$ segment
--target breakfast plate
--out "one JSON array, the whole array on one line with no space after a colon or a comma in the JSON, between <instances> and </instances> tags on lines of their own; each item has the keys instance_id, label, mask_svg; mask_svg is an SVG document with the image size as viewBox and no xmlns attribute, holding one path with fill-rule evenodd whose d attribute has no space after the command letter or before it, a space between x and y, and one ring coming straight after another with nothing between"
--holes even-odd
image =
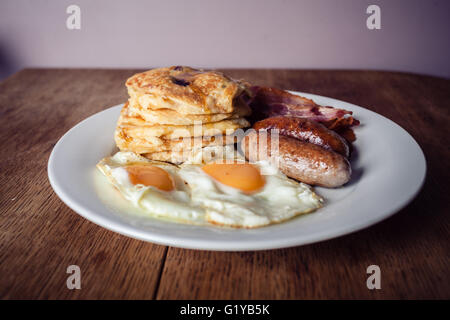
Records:
<instances>
[{"instance_id":1,"label":"breakfast plate","mask_svg":"<svg viewBox=\"0 0 450 320\"><path fill-rule=\"evenodd\" d=\"M112 194L114 190L96 168L96 164L103 158L112 155L117 151L113 137L116 124L123 104L112 107L87 118L68 131L56 144L49 158L48 167L49 180L55 192L66 205L85 218L105 228L130 237L159 244L192 249L231 251L240 251L272 249L303 245L337 237L368 227L392 215L408 204L419 191L424 181L426 170L426 164L424 154L414 139L402 128L390 120L376 113L361 107L331 98L299 92L291 92L314 100L317 104L350 110L362 124L354 129L357 139L354 143L354 151L351 158L353 173L350 182L340 188L332 189L317 187L313 189L325 200L324 206L315 212L297 217L285 222L256 229L238 229L210 226L188 225L155 218L127 214L127 202Z\"/></svg>"}]
</instances>

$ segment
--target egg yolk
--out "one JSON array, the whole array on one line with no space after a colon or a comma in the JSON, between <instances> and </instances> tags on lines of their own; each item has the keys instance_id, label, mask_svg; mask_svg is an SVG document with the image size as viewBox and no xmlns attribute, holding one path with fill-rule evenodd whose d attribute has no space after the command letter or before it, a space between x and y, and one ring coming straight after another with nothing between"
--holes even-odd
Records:
<instances>
[{"instance_id":1,"label":"egg yolk","mask_svg":"<svg viewBox=\"0 0 450 320\"><path fill-rule=\"evenodd\" d=\"M134 165L126 167L128 174L130 180L133 185L141 184L145 186L152 186L157 188L163 191L171 191L175 188L173 179L168 172L158 167L149 165Z\"/></svg>"},{"instance_id":2,"label":"egg yolk","mask_svg":"<svg viewBox=\"0 0 450 320\"><path fill-rule=\"evenodd\" d=\"M223 184L240 190L246 193L252 193L262 188L265 183L264 179L258 168L248 163L234 163L230 164L224 163L213 163L203 166L202 170L216 180Z\"/></svg>"}]
</instances>

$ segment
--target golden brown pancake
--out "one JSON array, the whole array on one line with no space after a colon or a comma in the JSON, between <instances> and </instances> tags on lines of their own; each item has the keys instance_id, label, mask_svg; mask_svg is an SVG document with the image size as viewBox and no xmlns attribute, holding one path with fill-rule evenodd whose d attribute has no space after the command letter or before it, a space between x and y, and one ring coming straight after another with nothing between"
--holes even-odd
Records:
<instances>
[{"instance_id":1,"label":"golden brown pancake","mask_svg":"<svg viewBox=\"0 0 450 320\"><path fill-rule=\"evenodd\" d=\"M249 122L243 118L239 118L235 119L229 119L216 122L199 124L197 125L149 125L139 126L124 124L119 121L116 131L122 132L124 135L135 138L145 139L148 137L157 137L165 139L176 139L184 137L189 137L212 136L226 134L231 134L238 129L242 128L249 127Z\"/></svg>"},{"instance_id":2,"label":"golden brown pancake","mask_svg":"<svg viewBox=\"0 0 450 320\"><path fill-rule=\"evenodd\" d=\"M122 123L125 123L134 125L157 124L184 125L190 125L196 123L203 123L216 122L227 119L235 119L250 115L251 111L250 106L243 104L235 106L234 113L224 113L200 115L201 114L181 114L172 109L160 109L156 110L143 108L139 105L131 105L127 102L124 108L124 110Z\"/></svg>"},{"instance_id":3,"label":"golden brown pancake","mask_svg":"<svg viewBox=\"0 0 450 320\"><path fill-rule=\"evenodd\" d=\"M235 134L240 134L240 130L251 125L244 117L251 114L251 110L246 101L250 96L249 84L229 78L219 72L198 70L188 67L175 67L154 69L134 75L127 80L126 84L130 97L122 109L115 131L115 141L120 150L134 152L138 154L151 154L150 158L165 160L169 157L180 161L185 150L200 150L213 147L221 148L225 145L232 147L236 139Z\"/></svg>"},{"instance_id":4,"label":"golden brown pancake","mask_svg":"<svg viewBox=\"0 0 450 320\"><path fill-rule=\"evenodd\" d=\"M174 67L153 69L145 72L134 75L127 80L126 84L132 105L140 105L142 108L155 110L160 109L171 109L181 114L206 114L233 113L234 109L234 105L233 101L242 93L248 89L248 84L230 78L217 71L207 71L199 70L188 67L178 66Z\"/></svg>"},{"instance_id":5,"label":"golden brown pancake","mask_svg":"<svg viewBox=\"0 0 450 320\"><path fill-rule=\"evenodd\" d=\"M121 151L132 151L139 154L167 151L175 151L190 150L201 147L232 144L236 142L236 137L223 135L207 137L189 137L178 139L166 139L150 136L143 138L124 135L122 131L116 131L115 138L116 144Z\"/></svg>"}]
</instances>

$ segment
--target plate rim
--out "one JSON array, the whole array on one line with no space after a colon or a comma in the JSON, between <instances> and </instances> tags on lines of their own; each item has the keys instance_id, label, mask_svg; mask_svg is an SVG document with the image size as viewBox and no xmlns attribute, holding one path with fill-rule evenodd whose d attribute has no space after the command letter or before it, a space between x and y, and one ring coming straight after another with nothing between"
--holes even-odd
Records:
<instances>
[{"instance_id":1,"label":"plate rim","mask_svg":"<svg viewBox=\"0 0 450 320\"><path fill-rule=\"evenodd\" d=\"M370 219L363 220L359 223L352 224L350 227L339 227L329 231L316 231L315 233L309 234L307 239L298 240L289 238L284 240L280 239L275 243L271 240L262 239L254 240L250 244L230 241L226 244L232 244L232 247L226 245L220 240L210 241L206 243L201 239L191 239L183 240L165 235L155 235L151 231L145 232L135 229L130 225L106 218L92 210L88 207L72 199L69 194L65 193L56 176L54 171L55 159L58 150L70 134L77 130L93 117L100 116L104 112L111 112L111 109L123 106L123 103L112 106L87 117L68 130L58 141L53 148L48 160L47 169L49 182L57 196L71 209L84 218L97 225L109 230L128 237L161 245L178 247L188 249L219 251L249 251L268 250L300 246L332 239L359 231L376 224L390 217L403 209L415 199L423 187L426 178L427 168L427 163L423 150L413 136L398 124L386 117L378 113L360 106L344 101L324 96L297 91L288 91L294 94L306 96L311 99L326 99L351 105L354 107L361 108L380 117L385 121L387 121L405 133L414 144L419 152L420 160L424 166L424 170L414 191L403 201L389 210Z\"/></svg>"}]
</instances>

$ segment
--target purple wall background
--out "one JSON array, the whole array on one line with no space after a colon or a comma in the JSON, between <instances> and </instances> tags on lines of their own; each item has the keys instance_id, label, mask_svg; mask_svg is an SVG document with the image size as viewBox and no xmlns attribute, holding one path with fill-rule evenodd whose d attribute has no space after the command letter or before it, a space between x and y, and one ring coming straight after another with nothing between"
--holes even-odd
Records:
<instances>
[{"instance_id":1,"label":"purple wall background","mask_svg":"<svg viewBox=\"0 0 450 320\"><path fill-rule=\"evenodd\" d=\"M450 0L444 0L327 0L237 0L143 1L71 0L50 1L0 0L0 77L4 77L24 67L91 67L114 68L142 68L180 64L211 68L220 67L370 69L404 71L450 78ZM81 30L67 30L66 25L66 9L71 3L81 6ZM366 9L371 3L381 6L381 30L367 30L366 25Z\"/></svg>"}]
</instances>

